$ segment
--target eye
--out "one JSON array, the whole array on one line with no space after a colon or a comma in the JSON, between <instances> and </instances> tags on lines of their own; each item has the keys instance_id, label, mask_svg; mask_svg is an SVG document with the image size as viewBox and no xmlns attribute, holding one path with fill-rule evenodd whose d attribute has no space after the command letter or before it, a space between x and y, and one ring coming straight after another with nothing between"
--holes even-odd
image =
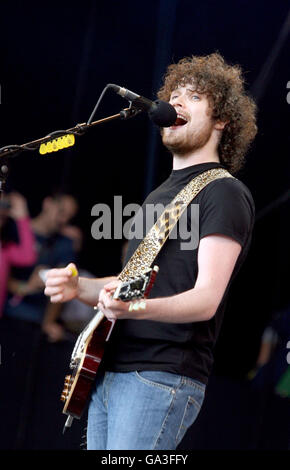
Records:
<instances>
[{"instance_id":1,"label":"eye","mask_svg":"<svg viewBox=\"0 0 290 470\"><path fill-rule=\"evenodd\" d=\"M191 96L192 101L193 100L200 100L200 97L198 95L194 94Z\"/></svg>"}]
</instances>

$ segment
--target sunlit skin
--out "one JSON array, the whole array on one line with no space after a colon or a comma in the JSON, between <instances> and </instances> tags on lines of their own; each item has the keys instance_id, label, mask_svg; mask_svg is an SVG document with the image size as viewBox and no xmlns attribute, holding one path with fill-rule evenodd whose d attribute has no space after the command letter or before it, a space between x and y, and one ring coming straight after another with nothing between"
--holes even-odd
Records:
<instances>
[{"instance_id":1,"label":"sunlit skin","mask_svg":"<svg viewBox=\"0 0 290 470\"><path fill-rule=\"evenodd\" d=\"M173 153L173 169L175 170L199 163L215 161L219 162L218 146L225 123L218 121L214 121L211 116L212 113L207 96L196 92L193 85L189 85L179 87L171 93L170 102L175 109L180 120L178 120L181 125L174 125L168 128L164 128L162 134L162 138L163 144ZM181 121L183 117L187 122Z\"/></svg>"}]
</instances>

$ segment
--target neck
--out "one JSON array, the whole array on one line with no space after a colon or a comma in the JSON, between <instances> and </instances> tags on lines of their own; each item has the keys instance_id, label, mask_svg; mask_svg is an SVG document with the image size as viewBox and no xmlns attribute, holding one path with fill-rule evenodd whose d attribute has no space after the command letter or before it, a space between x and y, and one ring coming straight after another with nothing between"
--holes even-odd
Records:
<instances>
[{"instance_id":1,"label":"neck","mask_svg":"<svg viewBox=\"0 0 290 470\"><path fill-rule=\"evenodd\" d=\"M215 162L220 163L219 157L217 153L208 154L203 152L200 148L201 152L198 149L196 152L189 154L181 155L173 154L173 170L177 170L185 168L193 165L202 163Z\"/></svg>"}]
</instances>

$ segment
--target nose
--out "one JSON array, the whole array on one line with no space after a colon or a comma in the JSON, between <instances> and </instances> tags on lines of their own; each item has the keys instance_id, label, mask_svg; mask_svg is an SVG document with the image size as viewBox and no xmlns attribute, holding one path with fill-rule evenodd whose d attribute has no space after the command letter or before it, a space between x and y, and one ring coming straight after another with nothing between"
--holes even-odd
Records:
<instances>
[{"instance_id":1,"label":"nose","mask_svg":"<svg viewBox=\"0 0 290 470\"><path fill-rule=\"evenodd\" d=\"M170 102L174 107L179 108L184 108L185 106L185 94L183 93L179 93L178 96L172 98Z\"/></svg>"}]
</instances>

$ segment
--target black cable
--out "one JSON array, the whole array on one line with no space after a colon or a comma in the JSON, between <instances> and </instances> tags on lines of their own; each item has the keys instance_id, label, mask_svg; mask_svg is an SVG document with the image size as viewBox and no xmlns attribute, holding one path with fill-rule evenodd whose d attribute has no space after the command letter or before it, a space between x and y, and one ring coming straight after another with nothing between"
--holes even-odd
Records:
<instances>
[{"instance_id":1,"label":"black cable","mask_svg":"<svg viewBox=\"0 0 290 470\"><path fill-rule=\"evenodd\" d=\"M6 151L13 150L11 151L22 150L35 150L32 148L28 147L24 145L25 146L17 145L11 145L7 146L0 148L0 154L3 151L8 150ZM7 153L9 153L8 151Z\"/></svg>"},{"instance_id":2,"label":"black cable","mask_svg":"<svg viewBox=\"0 0 290 470\"><path fill-rule=\"evenodd\" d=\"M59 130L58 131L54 131L47 135L45 138L51 138L51 137L59 135L60 136L72 134L75 135L79 135L80 132L78 131Z\"/></svg>"},{"instance_id":3,"label":"black cable","mask_svg":"<svg viewBox=\"0 0 290 470\"><path fill-rule=\"evenodd\" d=\"M19 151L27 150L30 151L34 151L38 149L39 147L39 142L35 143L33 143L25 145L11 145L0 148L0 154L6 151L7 155L11 156L11 154L15 153L15 156L18 155ZM73 134L74 135L80 135L84 132L83 127L85 126L81 126L79 131L66 130L62 130L54 131L49 134L42 139L46 139L48 140L43 140L42 144L50 140L55 136L60 136Z\"/></svg>"},{"instance_id":4,"label":"black cable","mask_svg":"<svg viewBox=\"0 0 290 470\"><path fill-rule=\"evenodd\" d=\"M87 122L87 125L90 125L95 114L103 97L106 92L108 88L111 88L111 84L107 84L105 88L103 90L94 108L92 113L91 114Z\"/></svg>"},{"instance_id":5,"label":"black cable","mask_svg":"<svg viewBox=\"0 0 290 470\"><path fill-rule=\"evenodd\" d=\"M32 142L27 144L19 145L11 145L0 148L0 156L2 156L1 153L5 152L4 156L12 156L13 153L15 157L21 151L26 150L33 151L38 149L40 144L39 140L41 140L43 144L48 141L55 136L60 136L72 134L75 135L82 135L87 129L90 125L102 99L108 88L112 88L112 84L107 84L103 90L86 124L79 124L71 130L60 130L52 132L42 139L39 139L37 142ZM133 116L137 114L140 110L136 110L129 115L125 114L123 109L123 116L120 112L120 117L125 119Z\"/></svg>"}]
</instances>

